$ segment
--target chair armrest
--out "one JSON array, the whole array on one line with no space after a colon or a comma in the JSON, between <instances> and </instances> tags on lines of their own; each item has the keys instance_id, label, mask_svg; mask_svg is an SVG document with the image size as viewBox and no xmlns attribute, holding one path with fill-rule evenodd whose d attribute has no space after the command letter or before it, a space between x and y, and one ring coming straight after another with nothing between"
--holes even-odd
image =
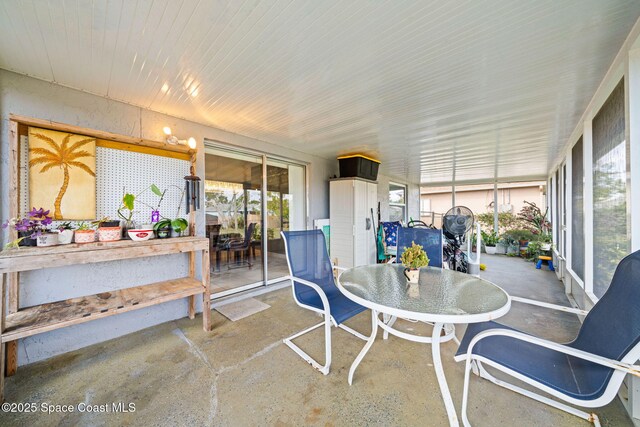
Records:
<instances>
[{"instance_id":1,"label":"chair armrest","mask_svg":"<svg viewBox=\"0 0 640 427\"><path fill-rule=\"evenodd\" d=\"M310 281L293 276L288 276L289 279L292 280L292 287L293 285L293 281L312 288L318 293L321 299L325 313L330 315L330 308L328 300L325 293L320 286L315 283L311 282ZM297 297L296 300L297 302Z\"/></svg>"},{"instance_id":2,"label":"chair armrest","mask_svg":"<svg viewBox=\"0 0 640 427\"><path fill-rule=\"evenodd\" d=\"M576 357L604 366L614 369L623 371L634 376L640 377L640 366L618 361L613 359L610 359L590 353L561 344L546 340L517 331L502 329L490 329L480 333L473 338L470 343L467 352L467 359L471 358L473 348L481 339L491 336L505 336L527 342L559 352Z\"/></svg>"},{"instance_id":3,"label":"chair armrest","mask_svg":"<svg viewBox=\"0 0 640 427\"><path fill-rule=\"evenodd\" d=\"M514 301L526 304L543 307L556 310L563 311L575 314L580 315L586 316L589 312L585 310L548 303L524 298L511 296L511 300Z\"/></svg>"}]
</instances>

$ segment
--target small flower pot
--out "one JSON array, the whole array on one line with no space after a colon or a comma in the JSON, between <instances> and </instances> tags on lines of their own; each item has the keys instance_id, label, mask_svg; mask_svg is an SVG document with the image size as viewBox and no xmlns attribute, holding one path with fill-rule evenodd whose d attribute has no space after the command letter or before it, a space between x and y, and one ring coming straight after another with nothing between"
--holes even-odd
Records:
<instances>
[{"instance_id":1,"label":"small flower pot","mask_svg":"<svg viewBox=\"0 0 640 427\"><path fill-rule=\"evenodd\" d=\"M408 282L417 284L419 281L419 269L408 269L408 268L404 270L404 274L407 279Z\"/></svg>"},{"instance_id":2,"label":"small flower pot","mask_svg":"<svg viewBox=\"0 0 640 427\"><path fill-rule=\"evenodd\" d=\"M112 220L108 221L104 221L100 223L100 228L107 227L107 228L114 227L120 227L120 221L118 220Z\"/></svg>"},{"instance_id":3,"label":"small flower pot","mask_svg":"<svg viewBox=\"0 0 640 427\"><path fill-rule=\"evenodd\" d=\"M116 241L120 240L122 236L120 226L112 227L106 227L102 226L98 228L98 240L101 242L105 242Z\"/></svg>"},{"instance_id":4,"label":"small flower pot","mask_svg":"<svg viewBox=\"0 0 640 427\"><path fill-rule=\"evenodd\" d=\"M18 244L18 246L33 247L37 246L37 239L33 238L28 237L33 233L29 232L18 232L18 237L22 238Z\"/></svg>"},{"instance_id":5,"label":"small flower pot","mask_svg":"<svg viewBox=\"0 0 640 427\"><path fill-rule=\"evenodd\" d=\"M496 246L485 246L486 253L490 255L496 254Z\"/></svg>"},{"instance_id":6,"label":"small flower pot","mask_svg":"<svg viewBox=\"0 0 640 427\"><path fill-rule=\"evenodd\" d=\"M78 243L91 243L95 241L95 236L96 234L94 230L76 230L74 236L75 234L75 242Z\"/></svg>"},{"instance_id":7,"label":"small flower pot","mask_svg":"<svg viewBox=\"0 0 640 427\"><path fill-rule=\"evenodd\" d=\"M546 243L541 246L541 250L543 251L547 251L551 250L551 243Z\"/></svg>"},{"instance_id":8,"label":"small flower pot","mask_svg":"<svg viewBox=\"0 0 640 427\"><path fill-rule=\"evenodd\" d=\"M69 244L73 241L74 230L65 229L63 230L59 230L58 233L58 243L62 245Z\"/></svg>"},{"instance_id":9,"label":"small flower pot","mask_svg":"<svg viewBox=\"0 0 640 427\"><path fill-rule=\"evenodd\" d=\"M40 235L36 238L38 247L45 247L58 245L58 234L56 233L45 233Z\"/></svg>"},{"instance_id":10,"label":"small flower pot","mask_svg":"<svg viewBox=\"0 0 640 427\"><path fill-rule=\"evenodd\" d=\"M171 226L166 226L168 227L163 227L156 230L155 233L157 237L157 238L162 239L171 237L172 231Z\"/></svg>"}]
</instances>

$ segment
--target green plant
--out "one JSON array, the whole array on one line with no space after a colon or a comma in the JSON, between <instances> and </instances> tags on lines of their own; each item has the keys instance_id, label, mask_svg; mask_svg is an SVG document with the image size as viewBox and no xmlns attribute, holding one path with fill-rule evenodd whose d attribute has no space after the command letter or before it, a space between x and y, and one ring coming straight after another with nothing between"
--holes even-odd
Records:
<instances>
[{"instance_id":1,"label":"green plant","mask_svg":"<svg viewBox=\"0 0 640 427\"><path fill-rule=\"evenodd\" d=\"M484 242L485 246L494 247L495 247L498 242L498 238L497 234L493 231L491 233L487 233L481 230L482 240Z\"/></svg>"},{"instance_id":2,"label":"green plant","mask_svg":"<svg viewBox=\"0 0 640 427\"><path fill-rule=\"evenodd\" d=\"M525 254L525 258L528 260L535 260L539 257L538 256L542 254L542 248L543 242L539 241L533 241L528 244L527 249Z\"/></svg>"},{"instance_id":3,"label":"green plant","mask_svg":"<svg viewBox=\"0 0 640 427\"><path fill-rule=\"evenodd\" d=\"M153 225L153 229L154 231L158 231L160 229L171 226L171 220L164 218L157 222Z\"/></svg>"},{"instance_id":4,"label":"green plant","mask_svg":"<svg viewBox=\"0 0 640 427\"><path fill-rule=\"evenodd\" d=\"M547 235L550 239L551 227L551 223L547 220L548 206L543 214L541 210L535 203L524 201L525 205L518 214L518 218L525 221L530 231L537 235L541 236L541 239L547 238Z\"/></svg>"},{"instance_id":5,"label":"green plant","mask_svg":"<svg viewBox=\"0 0 640 427\"><path fill-rule=\"evenodd\" d=\"M124 193L122 200L122 205L118 208L117 213L122 219L128 223L130 223L132 219L134 212L134 204L136 197L135 195L128 193ZM125 210L129 212L127 214L123 213Z\"/></svg>"},{"instance_id":6,"label":"green plant","mask_svg":"<svg viewBox=\"0 0 640 427\"><path fill-rule=\"evenodd\" d=\"M421 267L428 266L429 260L426 253L421 245L418 245L414 242L412 242L412 246L407 248L403 253L401 257L401 261L404 266L409 269L417 269Z\"/></svg>"},{"instance_id":7,"label":"green plant","mask_svg":"<svg viewBox=\"0 0 640 427\"><path fill-rule=\"evenodd\" d=\"M69 230L73 230L76 228L70 223L72 222L62 222L64 223L60 224L55 228L58 229L60 231Z\"/></svg>"},{"instance_id":8,"label":"green plant","mask_svg":"<svg viewBox=\"0 0 640 427\"><path fill-rule=\"evenodd\" d=\"M512 229L523 228L526 224L523 220L510 212L502 212L498 214L498 235ZM477 215L477 220L481 225L482 229L488 232L494 230L494 211L482 213Z\"/></svg>"},{"instance_id":9,"label":"green plant","mask_svg":"<svg viewBox=\"0 0 640 427\"><path fill-rule=\"evenodd\" d=\"M94 228L94 226L90 223L84 222L86 221L82 221L76 225L76 230L80 231L93 230Z\"/></svg>"},{"instance_id":10,"label":"green plant","mask_svg":"<svg viewBox=\"0 0 640 427\"><path fill-rule=\"evenodd\" d=\"M177 233L181 233L187 229L189 224L187 220L183 218L177 218L171 221L171 226L173 230Z\"/></svg>"}]
</instances>

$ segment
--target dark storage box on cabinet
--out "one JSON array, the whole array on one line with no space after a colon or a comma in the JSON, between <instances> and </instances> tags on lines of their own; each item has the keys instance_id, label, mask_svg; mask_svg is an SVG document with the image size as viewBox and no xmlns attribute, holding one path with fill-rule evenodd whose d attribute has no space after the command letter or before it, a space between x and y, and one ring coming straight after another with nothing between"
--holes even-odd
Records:
<instances>
[{"instance_id":1,"label":"dark storage box on cabinet","mask_svg":"<svg viewBox=\"0 0 640 427\"><path fill-rule=\"evenodd\" d=\"M340 178L351 177L358 177L369 180L376 181L378 172L379 161L360 155L351 155L347 156L338 157L339 162Z\"/></svg>"}]
</instances>

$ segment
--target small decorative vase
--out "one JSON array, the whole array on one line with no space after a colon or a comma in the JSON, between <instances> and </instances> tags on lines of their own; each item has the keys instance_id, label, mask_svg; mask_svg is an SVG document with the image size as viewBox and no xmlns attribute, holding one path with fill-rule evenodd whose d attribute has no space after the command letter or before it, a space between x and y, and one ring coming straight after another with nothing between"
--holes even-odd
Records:
<instances>
[{"instance_id":1,"label":"small decorative vase","mask_svg":"<svg viewBox=\"0 0 640 427\"><path fill-rule=\"evenodd\" d=\"M66 229L64 230L59 230L58 233L58 243L62 245L69 244L71 243L73 238L74 232L73 230Z\"/></svg>"},{"instance_id":2,"label":"small decorative vase","mask_svg":"<svg viewBox=\"0 0 640 427\"><path fill-rule=\"evenodd\" d=\"M38 236L37 237L37 246L39 247L43 247L54 246L58 244L58 234L56 233L45 233Z\"/></svg>"},{"instance_id":3,"label":"small decorative vase","mask_svg":"<svg viewBox=\"0 0 640 427\"><path fill-rule=\"evenodd\" d=\"M408 282L417 284L419 281L419 269L410 269L408 268L404 270L404 274L407 279Z\"/></svg>"},{"instance_id":4,"label":"small decorative vase","mask_svg":"<svg viewBox=\"0 0 640 427\"><path fill-rule=\"evenodd\" d=\"M76 230L74 236L75 234L75 243L91 243L95 241L95 231L93 230Z\"/></svg>"},{"instance_id":5,"label":"small decorative vase","mask_svg":"<svg viewBox=\"0 0 640 427\"><path fill-rule=\"evenodd\" d=\"M160 239L168 238L171 237L171 231L172 233L171 227L167 226L168 227L163 227L156 230L155 232L156 236Z\"/></svg>"},{"instance_id":6,"label":"small decorative vase","mask_svg":"<svg viewBox=\"0 0 640 427\"><path fill-rule=\"evenodd\" d=\"M120 226L114 227L102 227L98 228L98 240L102 242L116 241L120 240L122 236Z\"/></svg>"}]
</instances>

